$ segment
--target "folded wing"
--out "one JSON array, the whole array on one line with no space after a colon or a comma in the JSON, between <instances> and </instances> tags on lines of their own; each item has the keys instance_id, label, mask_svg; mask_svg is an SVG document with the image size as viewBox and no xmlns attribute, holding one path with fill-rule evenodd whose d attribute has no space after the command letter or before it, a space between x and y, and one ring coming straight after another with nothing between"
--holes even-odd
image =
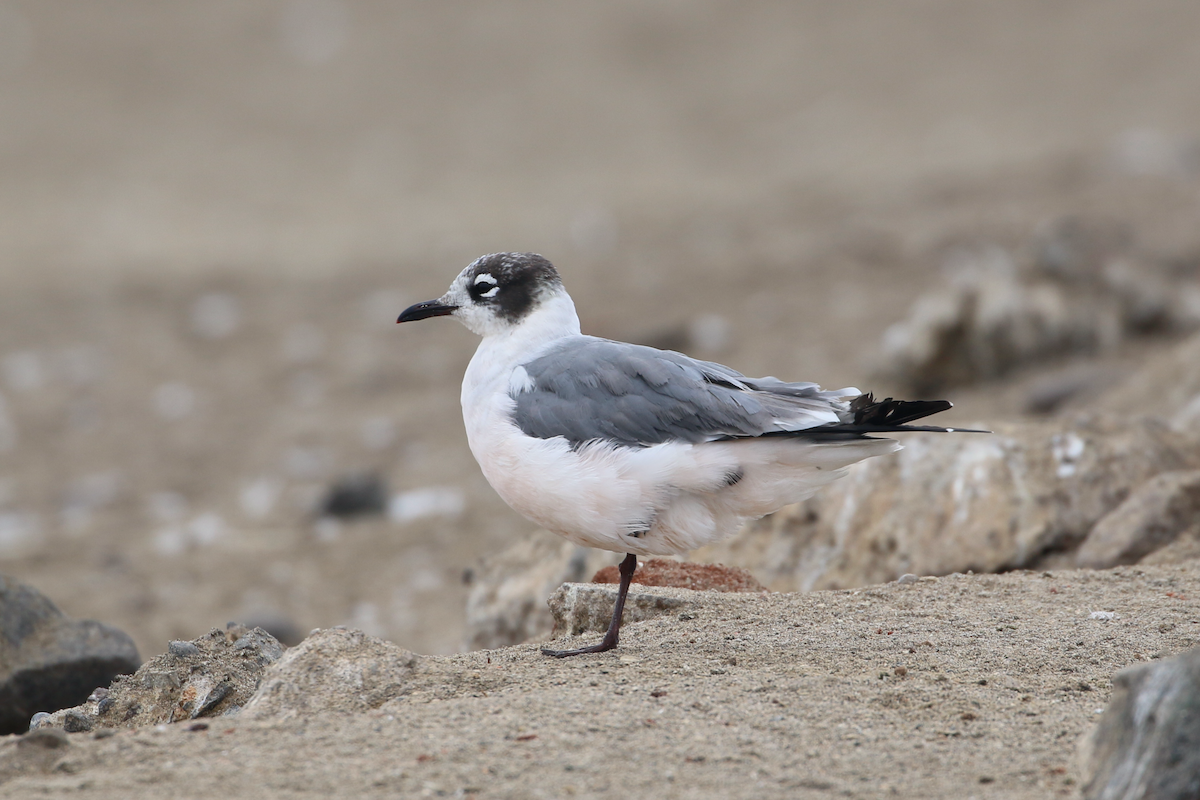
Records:
<instances>
[{"instance_id":1,"label":"folded wing","mask_svg":"<svg viewBox=\"0 0 1200 800\"><path fill-rule=\"evenodd\" d=\"M630 447L643 447L670 441L700 442L770 435L799 435L827 426L844 435L856 419L850 401L861 394L855 389L823 391L813 383L788 383L772 378L752 379L722 365L696 360L678 353L590 337L572 337L554 345L523 366L527 379L513 391L513 420L525 434L539 438L565 437L574 448L591 441L603 440Z\"/></svg>"}]
</instances>

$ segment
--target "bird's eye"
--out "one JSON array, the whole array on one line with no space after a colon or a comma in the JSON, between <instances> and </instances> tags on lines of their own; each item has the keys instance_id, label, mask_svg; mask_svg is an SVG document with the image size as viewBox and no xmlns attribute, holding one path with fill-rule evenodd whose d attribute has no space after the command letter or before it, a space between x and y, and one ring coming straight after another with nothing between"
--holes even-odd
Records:
<instances>
[{"instance_id":1,"label":"bird's eye","mask_svg":"<svg viewBox=\"0 0 1200 800\"><path fill-rule=\"evenodd\" d=\"M493 297L498 293L499 287L495 278L491 275L487 273L478 274L473 282L472 291L478 298L489 298Z\"/></svg>"}]
</instances>

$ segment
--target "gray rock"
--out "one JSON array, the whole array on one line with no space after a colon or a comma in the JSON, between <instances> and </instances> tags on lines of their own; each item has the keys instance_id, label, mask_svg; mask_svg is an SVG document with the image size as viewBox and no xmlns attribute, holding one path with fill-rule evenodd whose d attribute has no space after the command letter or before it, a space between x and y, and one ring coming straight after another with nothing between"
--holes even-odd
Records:
<instances>
[{"instance_id":1,"label":"gray rock","mask_svg":"<svg viewBox=\"0 0 1200 800\"><path fill-rule=\"evenodd\" d=\"M409 691L412 677L419 663L419 656L390 643L352 629L334 628L316 631L272 665L264 677L262 684L240 713L241 718L278 720L325 712L362 712L377 708L384 703Z\"/></svg>"},{"instance_id":2,"label":"gray rock","mask_svg":"<svg viewBox=\"0 0 1200 800\"><path fill-rule=\"evenodd\" d=\"M34 713L55 711L83 702L96 686L109 683L118 674L134 672L141 662L131 638L117 629L96 621L70 619L37 590L0 574L0 734L25 732Z\"/></svg>"},{"instance_id":3,"label":"gray rock","mask_svg":"<svg viewBox=\"0 0 1200 800\"><path fill-rule=\"evenodd\" d=\"M168 654L172 656L183 658L194 656L199 654L199 649L189 641L175 640L168 643Z\"/></svg>"},{"instance_id":4,"label":"gray rock","mask_svg":"<svg viewBox=\"0 0 1200 800\"><path fill-rule=\"evenodd\" d=\"M1022 276L1008 254L994 248L978 255L974 262L947 285L917 300L908 318L888 328L882 343L882 355L876 371L883 377L895 381L920 394L942 391L946 387L997 378L1020 366L1069 353L1087 353L1108 350L1122 339L1122 314L1119 301L1051 280Z\"/></svg>"},{"instance_id":5,"label":"gray rock","mask_svg":"<svg viewBox=\"0 0 1200 800\"><path fill-rule=\"evenodd\" d=\"M1083 228L1068 225L1044 242L1032 269L1022 269L1011 255L997 246L959 255L952 281L917 300L908 318L892 326L885 335L878 372L918 393L936 392L950 386L997 378L1015 369L1050 358L1107 351L1126 339L1153 333L1174 333L1195 329L1200 323L1200 284L1134 252L1126 245L1114 246L1114 240L1095 245L1104 236L1065 234L1062 230ZM1061 400L1053 392L1037 402L1050 405Z\"/></svg>"},{"instance_id":6,"label":"gray rock","mask_svg":"<svg viewBox=\"0 0 1200 800\"><path fill-rule=\"evenodd\" d=\"M1080 567L1103 568L1115 565L1136 563L1149 554L1173 543L1184 533L1194 539L1200 537L1200 470L1166 472L1152 478L1141 485L1122 503L1094 526L1076 553L1075 562Z\"/></svg>"},{"instance_id":7,"label":"gray rock","mask_svg":"<svg viewBox=\"0 0 1200 800\"><path fill-rule=\"evenodd\" d=\"M1182 341L1149 359L1139 370L1099 399L1096 407L1115 414L1143 415L1154 414L1168 419L1175 430L1200 439L1200 333Z\"/></svg>"},{"instance_id":8,"label":"gray rock","mask_svg":"<svg viewBox=\"0 0 1200 800\"><path fill-rule=\"evenodd\" d=\"M148 661L132 675L117 676L107 691L96 691L83 703L73 708L58 711L34 722L35 729L59 728L70 732L114 728L130 728L235 713L252 697L267 667L279 658L282 650L277 641L260 629L249 630L232 625L228 630L213 629L210 633L189 642L172 641L167 652Z\"/></svg>"},{"instance_id":9,"label":"gray rock","mask_svg":"<svg viewBox=\"0 0 1200 800\"><path fill-rule=\"evenodd\" d=\"M554 635L577 635L588 632L605 632L609 626L615 605L618 587L612 584L568 583L559 587L547 601L554 618ZM680 589L663 590L646 588L636 584L628 592L623 617L623 624L629 624L676 612L690 604L680 595L684 593L699 596L707 594Z\"/></svg>"},{"instance_id":10,"label":"gray rock","mask_svg":"<svg viewBox=\"0 0 1200 800\"><path fill-rule=\"evenodd\" d=\"M1096 728L1081 742L1081 760L1085 777L1084 796L1090 800L1192 800L1200 795L1200 647L1176 657L1123 670L1115 676L1112 697Z\"/></svg>"}]
</instances>

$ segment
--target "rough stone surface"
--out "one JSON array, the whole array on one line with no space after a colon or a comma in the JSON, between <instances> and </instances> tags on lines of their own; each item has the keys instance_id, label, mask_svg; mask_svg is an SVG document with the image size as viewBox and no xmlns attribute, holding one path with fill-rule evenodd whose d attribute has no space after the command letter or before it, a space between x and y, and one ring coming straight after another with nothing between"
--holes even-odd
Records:
<instances>
[{"instance_id":1,"label":"rough stone surface","mask_svg":"<svg viewBox=\"0 0 1200 800\"><path fill-rule=\"evenodd\" d=\"M1200 648L1194 648L1178 656L1156 663L1134 666L1117 673L1113 680L1113 692L1107 708L1094 731L1081 742L1081 759L1086 782L1083 795L1089 800L1192 800L1200 796Z\"/></svg>"},{"instance_id":2,"label":"rough stone surface","mask_svg":"<svg viewBox=\"0 0 1200 800\"><path fill-rule=\"evenodd\" d=\"M1120 564L1136 563L1148 555L1172 544L1182 536L1186 539L1200 539L1200 470L1166 472L1152 478L1141 485L1121 504L1097 523L1077 551L1074 562L1081 567L1102 568Z\"/></svg>"},{"instance_id":3,"label":"rough stone surface","mask_svg":"<svg viewBox=\"0 0 1200 800\"><path fill-rule=\"evenodd\" d=\"M1193 445L1185 444L1165 423L1151 419L1134 421L1091 415L1064 421L999 425L993 435L933 434L904 437L905 449L895 455L866 461L811 499L752 524L735 538L692 553L695 560L734 564L750 569L774 591L853 587L890 581L905 573L937 575L961 571L989 572L1017 568L1042 568L1070 562L1071 554L1102 518L1128 498L1138 486L1159 473L1196 468L1200 455Z\"/></svg>"},{"instance_id":4,"label":"rough stone surface","mask_svg":"<svg viewBox=\"0 0 1200 800\"><path fill-rule=\"evenodd\" d=\"M266 667L280 658L282 649L278 642L263 630L231 626L227 631L217 629L188 643L173 642L168 651L148 661L132 675L119 675L106 690L97 690L79 706L59 711L37 721L36 729L60 728L69 732L89 731L98 728L129 728L236 713L251 697L258 686Z\"/></svg>"},{"instance_id":5,"label":"rough stone surface","mask_svg":"<svg viewBox=\"0 0 1200 800\"><path fill-rule=\"evenodd\" d=\"M554 636L575 635L587 632L605 632L610 624L617 596L617 587L611 584L586 584L568 583L559 587L547 601L554 620ZM649 591L629 590L623 616L623 624L631 624L675 612L697 602L702 593L664 587L656 587Z\"/></svg>"},{"instance_id":6,"label":"rough stone surface","mask_svg":"<svg viewBox=\"0 0 1200 800\"><path fill-rule=\"evenodd\" d=\"M1192 277L1175 275L1167 265L1141 258L1109 231L1068 219L1045 231L1032 264L1021 265L1010 253L996 246L960 255L950 267L954 278L946 285L918 299L907 319L891 327L884 336L879 372L919 393L937 392L947 387L997 378L1017 368L1066 354L1092 354L1112 350L1120 341L1149 333L1193 330L1200 322L1200 285Z\"/></svg>"},{"instance_id":7,"label":"rough stone surface","mask_svg":"<svg viewBox=\"0 0 1200 800\"><path fill-rule=\"evenodd\" d=\"M584 581L604 565L613 563L620 555L577 546L557 536L544 531L537 531L520 539L504 550L488 559L474 572L466 609L466 644L469 649L492 649L520 643L548 635L555 623L545 600L562 584Z\"/></svg>"},{"instance_id":8,"label":"rough stone surface","mask_svg":"<svg viewBox=\"0 0 1200 800\"><path fill-rule=\"evenodd\" d=\"M1200 333L1154 355L1134 374L1097 400L1096 407L1114 413L1133 415L1156 414L1168 419L1176 430L1200 439Z\"/></svg>"},{"instance_id":9,"label":"rough stone surface","mask_svg":"<svg viewBox=\"0 0 1200 800\"><path fill-rule=\"evenodd\" d=\"M358 630L334 628L316 631L271 666L258 689L239 715L246 719L285 719L325 712L361 713L374 709L408 691L420 658L415 654Z\"/></svg>"},{"instance_id":10,"label":"rough stone surface","mask_svg":"<svg viewBox=\"0 0 1200 800\"><path fill-rule=\"evenodd\" d=\"M100 622L70 619L36 589L0 574L0 735L27 731L33 713L54 711L81 703L97 685L107 685L117 675L134 671L141 662L133 642L125 633Z\"/></svg>"},{"instance_id":11,"label":"rough stone surface","mask_svg":"<svg viewBox=\"0 0 1200 800\"><path fill-rule=\"evenodd\" d=\"M632 580L633 585L683 588L700 591L751 592L767 590L748 570L717 564L699 564L663 559L650 559L639 563ZM591 583L619 584L620 578L618 566L608 566L596 572Z\"/></svg>"}]
</instances>

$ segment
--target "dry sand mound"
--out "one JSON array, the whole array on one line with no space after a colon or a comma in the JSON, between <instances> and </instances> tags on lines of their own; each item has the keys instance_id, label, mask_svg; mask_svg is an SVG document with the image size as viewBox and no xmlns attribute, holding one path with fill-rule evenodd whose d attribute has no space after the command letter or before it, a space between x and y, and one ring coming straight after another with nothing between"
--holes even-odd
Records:
<instances>
[{"instance_id":1,"label":"dry sand mound","mask_svg":"<svg viewBox=\"0 0 1200 800\"><path fill-rule=\"evenodd\" d=\"M534 645L456 655L421 657L393 698L364 713L269 714L252 721L235 716L118 732L100 740L86 732L24 744L12 737L0 744L0 777L4 796L69 795L90 798L187 796L392 797L397 796L562 797L575 796L704 797L1079 797L1081 782L1074 763L1077 743L1108 701L1113 673L1127 665L1175 654L1200 641L1200 561L1181 566L929 578L862 589L801 594L735 594L655 588L644 590L679 600L669 615L630 625L615 652L563 661L542 657ZM309 684L306 706L321 707L321 689Z\"/></svg>"}]
</instances>

